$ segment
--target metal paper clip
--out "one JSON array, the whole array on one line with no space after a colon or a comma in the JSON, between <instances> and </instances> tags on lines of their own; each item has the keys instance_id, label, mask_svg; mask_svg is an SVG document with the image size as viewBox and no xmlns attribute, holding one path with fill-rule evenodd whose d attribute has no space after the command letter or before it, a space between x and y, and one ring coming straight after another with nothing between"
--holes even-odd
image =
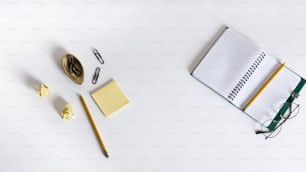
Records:
<instances>
[{"instance_id":1,"label":"metal paper clip","mask_svg":"<svg viewBox=\"0 0 306 172\"><path fill-rule=\"evenodd\" d=\"M100 70L100 69L101 68L97 67L94 74L92 81L93 84L96 84L99 76Z\"/></svg>"},{"instance_id":2,"label":"metal paper clip","mask_svg":"<svg viewBox=\"0 0 306 172\"><path fill-rule=\"evenodd\" d=\"M97 49L93 48L92 47L92 51L95 56L100 63L103 64L104 64L104 61L101 55L98 51Z\"/></svg>"},{"instance_id":3,"label":"metal paper clip","mask_svg":"<svg viewBox=\"0 0 306 172\"><path fill-rule=\"evenodd\" d=\"M75 64L73 57L69 56L68 57L68 63L67 61L68 68L70 73L74 73L75 75L75 76L79 77L81 74L80 70L78 68Z\"/></svg>"}]
</instances>

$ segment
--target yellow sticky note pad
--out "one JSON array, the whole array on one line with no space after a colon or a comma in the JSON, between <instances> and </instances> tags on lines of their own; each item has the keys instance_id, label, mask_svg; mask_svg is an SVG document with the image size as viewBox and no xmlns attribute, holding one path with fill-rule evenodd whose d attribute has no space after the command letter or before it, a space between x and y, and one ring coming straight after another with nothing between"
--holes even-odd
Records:
<instances>
[{"instance_id":1,"label":"yellow sticky note pad","mask_svg":"<svg viewBox=\"0 0 306 172\"><path fill-rule=\"evenodd\" d=\"M113 80L112 80L104 86L93 93L92 92L92 96L96 103L100 109L104 114L107 118L109 116L130 102L129 101L128 99L120 88L118 84Z\"/></svg>"}]
</instances>

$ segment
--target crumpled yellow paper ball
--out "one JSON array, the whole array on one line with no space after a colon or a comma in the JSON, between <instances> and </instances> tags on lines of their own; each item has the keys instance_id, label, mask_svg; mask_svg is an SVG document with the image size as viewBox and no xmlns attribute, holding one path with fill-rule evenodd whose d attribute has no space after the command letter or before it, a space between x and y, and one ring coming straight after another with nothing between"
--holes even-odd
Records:
<instances>
[{"instance_id":1,"label":"crumpled yellow paper ball","mask_svg":"<svg viewBox=\"0 0 306 172\"><path fill-rule=\"evenodd\" d=\"M72 108L70 104L67 104L63 109L61 112L61 117L65 120L69 120L73 119L74 115L72 111Z\"/></svg>"},{"instance_id":2,"label":"crumpled yellow paper ball","mask_svg":"<svg viewBox=\"0 0 306 172\"><path fill-rule=\"evenodd\" d=\"M49 90L48 86L44 84L40 84L37 90L37 95L41 97L45 97L45 96L49 95L50 90Z\"/></svg>"}]
</instances>

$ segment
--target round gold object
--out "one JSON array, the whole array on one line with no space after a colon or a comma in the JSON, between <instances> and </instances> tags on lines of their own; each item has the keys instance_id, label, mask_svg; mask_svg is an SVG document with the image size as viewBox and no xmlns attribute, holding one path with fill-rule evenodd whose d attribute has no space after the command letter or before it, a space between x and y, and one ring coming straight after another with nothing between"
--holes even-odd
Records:
<instances>
[{"instance_id":1,"label":"round gold object","mask_svg":"<svg viewBox=\"0 0 306 172\"><path fill-rule=\"evenodd\" d=\"M84 79L84 71L81 63L80 62L74 55L70 54L65 54L62 58L62 66L64 71L69 78L76 83L81 85L83 83Z\"/></svg>"}]
</instances>

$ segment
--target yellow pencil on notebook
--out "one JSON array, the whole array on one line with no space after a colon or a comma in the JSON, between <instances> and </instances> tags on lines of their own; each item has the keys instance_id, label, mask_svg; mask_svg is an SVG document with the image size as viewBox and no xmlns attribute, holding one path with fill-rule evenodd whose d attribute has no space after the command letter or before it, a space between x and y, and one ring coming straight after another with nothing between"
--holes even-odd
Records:
<instances>
[{"instance_id":1,"label":"yellow pencil on notebook","mask_svg":"<svg viewBox=\"0 0 306 172\"><path fill-rule=\"evenodd\" d=\"M247 104L242 110L245 111L255 100L261 93L269 84L281 70L285 65L283 62L275 71L265 83L259 90L250 100Z\"/></svg>"},{"instance_id":2,"label":"yellow pencil on notebook","mask_svg":"<svg viewBox=\"0 0 306 172\"><path fill-rule=\"evenodd\" d=\"M100 134L97 127L96 126L96 125L90 112L84 98L81 95L80 97L81 101L87 114L91 124L100 144L102 150L105 156L108 158L109 156L106 149L106 146L105 146L101 136L100 135Z\"/></svg>"}]
</instances>

